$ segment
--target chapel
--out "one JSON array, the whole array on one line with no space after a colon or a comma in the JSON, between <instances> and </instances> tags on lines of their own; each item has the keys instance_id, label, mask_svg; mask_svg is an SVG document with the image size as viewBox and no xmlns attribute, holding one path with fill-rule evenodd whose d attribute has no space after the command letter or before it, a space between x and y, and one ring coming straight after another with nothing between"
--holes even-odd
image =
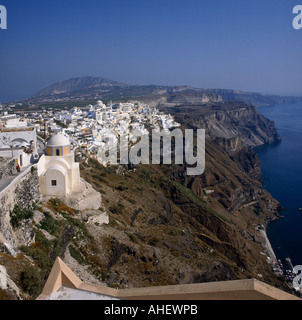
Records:
<instances>
[{"instance_id":1,"label":"chapel","mask_svg":"<svg viewBox=\"0 0 302 320\"><path fill-rule=\"evenodd\" d=\"M78 191L80 187L80 176L79 163L76 163L74 159L74 153L71 149L69 139L62 134L58 133L49 139L46 145L46 154L41 157L38 164L38 170L40 189L41 193L47 196L66 196L71 193Z\"/></svg>"}]
</instances>

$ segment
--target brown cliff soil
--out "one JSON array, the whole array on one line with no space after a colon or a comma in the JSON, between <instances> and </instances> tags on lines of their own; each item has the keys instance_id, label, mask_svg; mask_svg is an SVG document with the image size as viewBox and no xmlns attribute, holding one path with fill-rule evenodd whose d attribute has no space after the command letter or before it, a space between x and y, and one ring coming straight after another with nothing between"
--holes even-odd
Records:
<instances>
[{"instance_id":1,"label":"brown cliff soil","mask_svg":"<svg viewBox=\"0 0 302 320\"><path fill-rule=\"evenodd\" d=\"M98 269L99 276L111 286L121 288L228 280L254 277L278 287L283 286L282 281L274 275L265 257L260 252L264 249L256 241L255 224L265 224L278 217L279 204L269 193L262 189L261 168L256 153L247 145L273 141L279 137L272 123L259 115L253 107L227 103L215 107L208 105L185 108L169 108L165 111L171 113L182 123L182 128L202 128L206 120L209 131L206 142L206 171L200 176L186 176L184 166L141 166L134 172L125 171L120 175L116 174L117 168L104 168L93 160L81 165L81 174L94 188L102 193L105 207L110 216L110 225L101 227L93 226L89 229L95 240L95 246L101 248L93 268ZM231 117L235 117L234 122L230 125ZM85 250L79 248L85 257ZM218 136L222 131L225 136ZM216 115L213 119L213 111Z\"/></svg>"},{"instance_id":2,"label":"brown cliff soil","mask_svg":"<svg viewBox=\"0 0 302 320\"><path fill-rule=\"evenodd\" d=\"M219 122L213 118L213 106L204 106L202 110L196 108L191 112L175 108L169 110L181 120L182 128L201 128L206 118L197 116L208 114L212 115L207 119L210 132L206 141L206 170L201 176L187 176L185 166L142 165L133 171L119 170L115 167L104 168L97 161L90 159L81 163L81 176L102 194L104 209L109 215L109 225L88 224L82 218L84 214L71 209L57 199L53 200L39 208L42 221L35 223L36 242L30 247L21 249L39 267L41 280L45 282L47 275L56 256L63 258L70 255L80 268L93 275L95 281L106 282L110 287L123 288L181 284L250 278L254 278L284 289L283 281L274 275L264 255L260 253L263 249L257 241L255 225L261 223L265 224L278 217L278 203L269 193L262 189L260 164L255 153L246 143L268 142L276 138L276 133L271 123L257 117L253 108L245 110L231 126L235 130L227 131L230 118L222 115L222 106L219 106ZM249 117L256 120L259 126L249 126ZM19 282L22 267L16 274L16 282ZM224 132L225 136L214 135L218 132ZM236 110L231 105L231 113L236 114ZM243 132L242 136L238 136L237 132Z\"/></svg>"},{"instance_id":3,"label":"brown cliff soil","mask_svg":"<svg viewBox=\"0 0 302 320\"><path fill-rule=\"evenodd\" d=\"M94 245L100 249L93 269L98 269L100 278L112 286L119 288L177 284L259 277L266 282L276 285L282 285L272 272L264 256L260 254L262 247L254 242L255 224L261 223L268 218L274 217L276 213L274 210L256 214L255 209L267 202L266 194L260 194L254 204L232 211L227 207L231 193L241 186L243 193L253 186L246 173L242 174L247 185L242 186L231 170L218 171L216 165L214 175L209 164L204 179L210 179L211 187L215 188L214 194L205 196L203 180L199 177L190 182L175 178L178 167L169 168L162 166L141 166L134 172L127 172L123 175L113 174L113 168L105 169L92 160L82 166L81 175L103 194L103 200L110 217L109 226L92 226L88 228L95 241ZM79 250L86 256L88 249L79 246ZM168 171L175 180L167 177ZM256 188L261 188L261 184L257 181ZM220 161L225 160L219 155ZM98 176L102 177L100 182Z\"/></svg>"}]
</instances>

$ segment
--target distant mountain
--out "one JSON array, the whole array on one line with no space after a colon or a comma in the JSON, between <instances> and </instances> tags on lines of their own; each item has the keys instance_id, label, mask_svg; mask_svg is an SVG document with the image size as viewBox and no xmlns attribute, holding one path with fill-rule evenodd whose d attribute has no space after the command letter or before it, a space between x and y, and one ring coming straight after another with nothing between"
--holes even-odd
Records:
<instances>
[{"instance_id":1,"label":"distant mountain","mask_svg":"<svg viewBox=\"0 0 302 320\"><path fill-rule=\"evenodd\" d=\"M218 89L212 89L211 92L218 94L225 100L230 101L240 101L257 106L271 106L276 104L287 103L297 103L302 101L302 97L296 96L298 97L292 96L267 95L259 93L251 92L246 92L234 90Z\"/></svg>"},{"instance_id":2,"label":"distant mountain","mask_svg":"<svg viewBox=\"0 0 302 320\"><path fill-rule=\"evenodd\" d=\"M139 98L148 102L153 100L164 98L164 101L177 104L193 104L198 105L206 103L214 103L222 100L227 101L238 101L259 106L269 106L281 103L291 103L302 102L302 97L297 97L270 95L265 95L260 93L237 91L239 90L213 89L207 89L195 88L188 86L171 86L149 85L129 85L108 79L99 77L78 77L55 83L37 93L23 102L38 103L44 102L65 101L88 100L98 99L125 100L137 99Z\"/></svg>"},{"instance_id":3,"label":"distant mountain","mask_svg":"<svg viewBox=\"0 0 302 320\"><path fill-rule=\"evenodd\" d=\"M102 90L103 88L115 86L119 87L125 85L115 81L104 78L96 77L81 77L79 78L74 78L59 82L55 83L44 89L35 94L33 97L41 97L45 96L54 95L66 94L75 92L83 90L94 90L98 89Z\"/></svg>"}]
</instances>

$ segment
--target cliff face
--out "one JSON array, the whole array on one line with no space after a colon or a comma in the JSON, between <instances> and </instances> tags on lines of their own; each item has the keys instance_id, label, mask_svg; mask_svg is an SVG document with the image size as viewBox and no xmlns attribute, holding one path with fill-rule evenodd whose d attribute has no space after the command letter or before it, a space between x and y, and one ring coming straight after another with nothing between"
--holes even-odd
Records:
<instances>
[{"instance_id":1,"label":"cliff face","mask_svg":"<svg viewBox=\"0 0 302 320\"><path fill-rule=\"evenodd\" d=\"M76 243L78 249L82 254L87 264L92 265L94 270L98 270L100 277L110 285L121 288L217 281L254 277L261 273L267 282L274 283L275 279L264 257L259 254L261 247L252 240L255 234L254 223L261 223L269 214L269 207L259 214L254 213L255 207L251 205L243 206L253 198L261 207L266 200L259 182L257 188L246 174L240 174L241 182L236 177L238 168L225 152L221 150L221 160L213 162L212 158L207 159L209 166L204 176L188 178L184 175L184 168L177 166L140 166L136 172L128 172L121 176L114 174L90 161L82 167L81 174L98 190L102 190L105 207L109 213L109 225L100 228L94 225L88 226L95 239L95 247L102 248L100 252L93 251L98 259L91 260L88 253L92 251L91 247L82 243ZM207 152L210 156L214 150L218 147L213 143ZM224 161L228 161L230 168L226 173ZM208 188L204 188L207 179ZM245 188L242 183L249 183ZM274 208L270 213L274 216ZM215 170L210 166L214 164ZM100 182L98 175L102 177Z\"/></svg>"},{"instance_id":2,"label":"cliff face","mask_svg":"<svg viewBox=\"0 0 302 320\"><path fill-rule=\"evenodd\" d=\"M218 110L208 115L202 116L199 121L200 125L206 129L211 138L221 137L223 138L230 139L236 137L240 137L246 145L254 147L266 143L271 143L280 139L273 122L258 114L256 108L252 106L242 106L244 107L232 108L225 110Z\"/></svg>"},{"instance_id":3,"label":"cliff face","mask_svg":"<svg viewBox=\"0 0 302 320\"><path fill-rule=\"evenodd\" d=\"M212 106L207 105L191 106L185 106L187 105L170 107L162 106L161 108L166 112L172 113L180 123L185 123L193 128L201 128L206 130L206 134L213 140L217 138L232 139L237 137L241 138L244 144L253 147L267 143L272 143L281 140L276 129L273 121L267 119L263 116L259 114L254 106L236 103L234 105L224 104L219 104ZM225 147L228 148L227 144L234 144L234 139L229 142L225 142Z\"/></svg>"},{"instance_id":4,"label":"cliff face","mask_svg":"<svg viewBox=\"0 0 302 320\"><path fill-rule=\"evenodd\" d=\"M81 176L103 195L99 210L109 213L109 223L102 224L99 220L90 220L91 212L84 212L73 210L57 199L41 204L40 217L35 234L35 243L31 245L24 240L28 247L22 249L38 266L44 278L53 258L58 255L82 277L98 284L103 281L110 286L118 288L142 287L240 279L245 278L258 278L273 285L282 287L282 283L276 278L267 262L266 257L259 253L264 249L255 240L257 236L255 224L266 223L278 217L278 202L262 188L260 164L256 154L251 147L262 143L273 142L280 139L272 122L259 115L254 107L237 103L220 103L218 95L211 98L218 101L202 104L190 95L186 97L182 96L160 99L161 109L175 116L176 120L182 124L182 129L190 128L194 129L205 128L207 133L206 142L206 168L204 174L197 176L186 176L186 166L142 165L133 171L119 170L114 167L104 168L97 161L90 159L81 163ZM46 258L42 262L36 257L37 249ZM24 188L30 187L30 181L24 181ZM6 207L6 214L12 207L3 203ZM26 189L21 189L17 191L26 194ZM158 105L159 100L155 100L153 105ZM0 231L6 227L2 223ZM20 205L25 205L21 199Z\"/></svg>"},{"instance_id":5,"label":"cliff face","mask_svg":"<svg viewBox=\"0 0 302 320\"><path fill-rule=\"evenodd\" d=\"M206 171L200 176L187 176L185 166L141 166L134 172L124 171L124 175L117 175L113 169L105 169L90 161L81 168L81 175L103 194L104 204L110 216L109 225L100 229L91 225L89 231L96 236L98 245L104 249L99 254L99 264L93 263L108 284L120 288L160 285L166 285L257 277L260 273L267 283L280 285L266 261L260 253L264 249L255 241L256 237L255 224L266 223L278 217L278 202L262 188L260 163L251 146L280 139L272 122L260 116L254 107L230 103L217 105L171 106L171 102L160 107L175 116L177 121L182 124L182 129L191 128L207 128L206 147ZM79 249L88 261L87 250L77 243ZM179 96L173 100L179 102Z\"/></svg>"},{"instance_id":6,"label":"cliff face","mask_svg":"<svg viewBox=\"0 0 302 320\"><path fill-rule=\"evenodd\" d=\"M199 177L186 177L181 171L172 175L178 179L182 177L182 183L192 188L195 193L200 196L208 189L211 190L211 196L218 200L226 209L234 213L244 206L248 206L253 209L255 213L262 212L265 216L264 221L276 218L279 205L277 201L273 199L269 193L262 189L262 182L261 165L255 152L252 147L264 144L280 141L280 137L275 127L273 122L260 115L255 107L238 103L229 103L216 105L188 106L162 107L165 112L170 111L175 117L178 122L182 123L184 127L196 129L201 128L206 130L206 168L204 174Z\"/></svg>"},{"instance_id":7,"label":"cliff face","mask_svg":"<svg viewBox=\"0 0 302 320\"><path fill-rule=\"evenodd\" d=\"M246 92L235 90L216 89L212 89L211 92L218 94L222 96L223 100L228 101L239 101L255 105L256 107L261 106L272 106L276 104L289 103L296 103L301 102L302 98L301 97L287 96L267 95L259 93L251 92Z\"/></svg>"}]
</instances>

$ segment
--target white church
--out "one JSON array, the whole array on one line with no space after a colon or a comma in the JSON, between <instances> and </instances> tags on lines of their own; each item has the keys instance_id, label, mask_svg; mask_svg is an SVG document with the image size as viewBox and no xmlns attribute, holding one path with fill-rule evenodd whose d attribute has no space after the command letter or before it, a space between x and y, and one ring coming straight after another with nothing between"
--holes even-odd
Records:
<instances>
[{"instance_id":1,"label":"white church","mask_svg":"<svg viewBox=\"0 0 302 320\"><path fill-rule=\"evenodd\" d=\"M49 139L46 145L46 154L41 157L37 165L41 194L48 196L66 196L75 192L79 192L81 188L79 164L74 161L74 153L71 149L69 139L59 133Z\"/></svg>"}]
</instances>

